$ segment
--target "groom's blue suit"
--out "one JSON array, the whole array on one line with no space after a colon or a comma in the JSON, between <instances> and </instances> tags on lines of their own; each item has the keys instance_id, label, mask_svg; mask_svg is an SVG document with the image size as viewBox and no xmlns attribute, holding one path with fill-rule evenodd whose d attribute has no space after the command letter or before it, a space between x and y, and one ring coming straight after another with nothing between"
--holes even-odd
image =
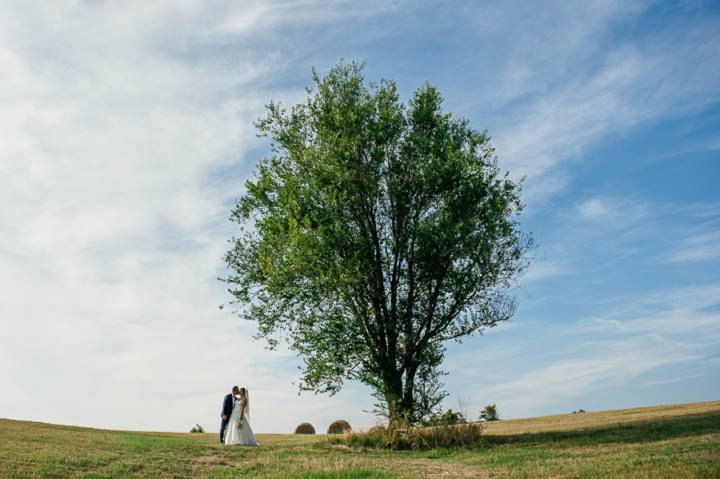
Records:
<instances>
[{"instance_id":1,"label":"groom's blue suit","mask_svg":"<svg viewBox=\"0 0 720 479\"><path fill-rule=\"evenodd\" d=\"M224 436L228 423L230 415L232 414L233 404L233 394L227 394L224 399L223 402L221 413L220 442L222 444L224 444ZM225 420L224 417L228 417L228 420Z\"/></svg>"}]
</instances>

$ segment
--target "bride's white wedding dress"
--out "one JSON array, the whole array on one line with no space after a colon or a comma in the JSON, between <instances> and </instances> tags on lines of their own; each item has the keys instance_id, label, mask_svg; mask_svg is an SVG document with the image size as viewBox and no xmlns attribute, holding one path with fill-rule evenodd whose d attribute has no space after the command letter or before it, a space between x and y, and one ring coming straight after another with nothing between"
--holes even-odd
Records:
<instances>
[{"instance_id":1,"label":"bride's white wedding dress","mask_svg":"<svg viewBox=\"0 0 720 479\"><path fill-rule=\"evenodd\" d=\"M236 445L257 446L259 445L255 438L248 419L248 410L247 401L239 400L235 400L232 411L225 434L225 445ZM239 421L241 416L241 410L245 408L242 421Z\"/></svg>"}]
</instances>

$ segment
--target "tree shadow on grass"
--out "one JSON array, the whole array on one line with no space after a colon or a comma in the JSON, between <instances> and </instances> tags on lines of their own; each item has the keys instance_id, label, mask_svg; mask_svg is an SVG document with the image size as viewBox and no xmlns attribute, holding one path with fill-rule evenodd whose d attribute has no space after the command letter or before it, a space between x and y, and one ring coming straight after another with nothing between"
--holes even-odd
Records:
<instances>
[{"instance_id":1,"label":"tree shadow on grass","mask_svg":"<svg viewBox=\"0 0 720 479\"><path fill-rule=\"evenodd\" d=\"M575 446L617 443L641 443L701 435L711 433L720 433L720 412L693 414L611 425L594 428L590 427L584 429L564 431L553 431L507 435L483 435L489 445L515 444L542 444L555 443L559 445Z\"/></svg>"}]
</instances>

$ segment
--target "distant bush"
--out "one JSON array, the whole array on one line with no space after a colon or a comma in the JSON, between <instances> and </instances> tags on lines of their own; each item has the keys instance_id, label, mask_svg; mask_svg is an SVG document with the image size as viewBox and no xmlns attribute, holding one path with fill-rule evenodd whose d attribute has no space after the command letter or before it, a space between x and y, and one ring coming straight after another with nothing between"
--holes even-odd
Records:
<instances>
[{"instance_id":1,"label":"distant bush","mask_svg":"<svg viewBox=\"0 0 720 479\"><path fill-rule=\"evenodd\" d=\"M435 414L431 415L421 423L424 426L449 426L466 423L467 422L464 416L461 412L454 412L450 409L442 414Z\"/></svg>"},{"instance_id":2,"label":"distant bush","mask_svg":"<svg viewBox=\"0 0 720 479\"><path fill-rule=\"evenodd\" d=\"M314 434L316 433L315 429L310 423L304 422L297 426L295 430L295 434Z\"/></svg>"},{"instance_id":3,"label":"distant bush","mask_svg":"<svg viewBox=\"0 0 720 479\"><path fill-rule=\"evenodd\" d=\"M202 426L198 425L200 424L195 424L197 425L191 429L190 432L191 433L204 433L205 431Z\"/></svg>"},{"instance_id":4,"label":"distant bush","mask_svg":"<svg viewBox=\"0 0 720 479\"><path fill-rule=\"evenodd\" d=\"M579 409L574 411L573 410L573 414L581 413L585 413L587 411L583 409Z\"/></svg>"},{"instance_id":5,"label":"distant bush","mask_svg":"<svg viewBox=\"0 0 720 479\"><path fill-rule=\"evenodd\" d=\"M343 420L336 420L328 426L327 434L341 434L352 431L352 429L350 425L347 421Z\"/></svg>"},{"instance_id":6,"label":"distant bush","mask_svg":"<svg viewBox=\"0 0 720 479\"><path fill-rule=\"evenodd\" d=\"M353 433L336 437L330 439L331 443L340 443L351 447L402 450L422 450L446 447L450 448L457 447L476 447L485 444L482 434L483 426L478 423L464 423L464 424L429 427L413 427L393 429L386 429L381 427L375 428L363 433Z\"/></svg>"},{"instance_id":7,"label":"distant bush","mask_svg":"<svg viewBox=\"0 0 720 479\"><path fill-rule=\"evenodd\" d=\"M500 419L497 409L496 404L487 405L484 409L480 414L480 420L489 421L495 421Z\"/></svg>"}]
</instances>

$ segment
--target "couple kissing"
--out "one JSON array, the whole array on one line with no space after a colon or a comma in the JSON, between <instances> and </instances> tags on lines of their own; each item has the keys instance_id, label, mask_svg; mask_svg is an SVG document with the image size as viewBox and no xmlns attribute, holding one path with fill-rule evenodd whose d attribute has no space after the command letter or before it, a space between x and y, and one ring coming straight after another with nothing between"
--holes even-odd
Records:
<instances>
[{"instance_id":1,"label":"couple kissing","mask_svg":"<svg viewBox=\"0 0 720 479\"><path fill-rule=\"evenodd\" d=\"M226 395L223 401L221 414L220 443L227 445L259 446L250 426L249 419L250 406L249 401L249 394L246 388L241 388L237 386L233 386L231 393Z\"/></svg>"}]
</instances>

